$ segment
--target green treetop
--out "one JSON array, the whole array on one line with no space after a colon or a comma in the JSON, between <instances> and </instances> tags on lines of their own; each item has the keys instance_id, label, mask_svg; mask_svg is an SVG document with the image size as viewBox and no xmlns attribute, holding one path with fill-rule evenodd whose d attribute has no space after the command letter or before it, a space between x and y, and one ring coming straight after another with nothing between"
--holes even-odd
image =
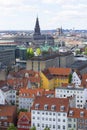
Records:
<instances>
[{"instance_id":1,"label":"green treetop","mask_svg":"<svg viewBox=\"0 0 87 130\"><path fill-rule=\"evenodd\" d=\"M17 129L14 125L13 123L12 125L11 125L6 129L9 130L17 130Z\"/></svg>"}]
</instances>

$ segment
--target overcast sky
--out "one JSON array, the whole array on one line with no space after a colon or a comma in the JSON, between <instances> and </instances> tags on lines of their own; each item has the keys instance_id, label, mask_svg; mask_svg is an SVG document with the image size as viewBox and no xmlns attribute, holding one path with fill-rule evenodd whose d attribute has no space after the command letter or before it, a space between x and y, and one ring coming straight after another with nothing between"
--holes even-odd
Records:
<instances>
[{"instance_id":1,"label":"overcast sky","mask_svg":"<svg viewBox=\"0 0 87 130\"><path fill-rule=\"evenodd\" d=\"M87 0L0 0L0 30L33 30L34 28L37 15L38 15L40 26L41 30L48 29L54 29L58 28L62 26L62 28L67 29L86 29L87 31Z\"/></svg>"}]
</instances>

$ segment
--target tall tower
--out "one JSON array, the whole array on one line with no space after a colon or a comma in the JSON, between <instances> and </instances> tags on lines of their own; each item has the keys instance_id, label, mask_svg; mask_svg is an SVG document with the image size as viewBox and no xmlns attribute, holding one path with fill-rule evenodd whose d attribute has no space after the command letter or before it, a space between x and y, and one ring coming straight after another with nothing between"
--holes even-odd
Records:
<instances>
[{"instance_id":1,"label":"tall tower","mask_svg":"<svg viewBox=\"0 0 87 130\"><path fill-rule=\"evenodd\" d=\"M34 32L34 36L41 35L40 30L39 21L37 16L36 21Z\"/></svg>"}]
</instances>

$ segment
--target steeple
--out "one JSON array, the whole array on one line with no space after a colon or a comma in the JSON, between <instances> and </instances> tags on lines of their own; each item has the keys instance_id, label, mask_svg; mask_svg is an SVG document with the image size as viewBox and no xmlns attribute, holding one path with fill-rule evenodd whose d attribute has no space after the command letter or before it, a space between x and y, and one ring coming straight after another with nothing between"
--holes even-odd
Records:
<instances>
[{"instance_id":1,"label":"steeple","mask_svg":"<svg viewBox=\"0 0 87 130\"><path fill-rule=\"evenodd\" d=\"M39 21L37 16L36 21L34 32L34 36L39 35L41 35L40 30Z\"/></svg>"}]
</instances>

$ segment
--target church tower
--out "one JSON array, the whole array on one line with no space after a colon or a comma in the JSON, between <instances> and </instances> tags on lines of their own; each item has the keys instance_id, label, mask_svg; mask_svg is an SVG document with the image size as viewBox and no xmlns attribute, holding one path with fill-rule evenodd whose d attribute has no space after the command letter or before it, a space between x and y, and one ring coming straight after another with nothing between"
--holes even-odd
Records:
<instances>
[{"instance_id":1,"label":"church tower","mask_svg":"<svg viewBox=\"0 0 87 130\"><path fill-rule=\"evenodd\" d=\"M41 35L40 30L39 21L37 16L36 21L34 32L34 36L36 36Z\"/></svg>"}]
</instances>

